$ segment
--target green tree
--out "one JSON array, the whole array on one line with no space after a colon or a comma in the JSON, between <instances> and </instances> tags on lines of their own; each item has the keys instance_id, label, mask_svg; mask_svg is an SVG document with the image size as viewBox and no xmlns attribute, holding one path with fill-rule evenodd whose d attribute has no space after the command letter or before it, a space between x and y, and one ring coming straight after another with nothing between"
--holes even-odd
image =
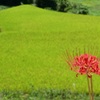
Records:
<instances>
[{"instance_id":1,"label":"green tree","mask_svg":"<svg viewBox=\"0 0 100 100\"><path fill-rule=\"evenodd\" d=\"M16 6L21 4L21 0L0 0L0 5L12 6Z\"/></svg>"},{"instance_id":2,"label":"green tree","mask_svg":"<svg viewBox=\"0 0 100 100\"><path fill-rule=\"evenodd\" d=\"M57 0L57 10L62 12L66 12L72 8L71 3L67 0Z\"/></svg>"},{"instance_id":3,"label":"green tree","mask_svg":"<svg viewBox=\"0 0 100 100\"><path fill-rule=\"evenodd\" d=\"M32 4L34 0L22 0L22 3L27 4Z\"/></svg>"},{"instance_id":4,"label":"green tree","mask_svg":"<svg viewBox=\"0 0 100 100\"><path fill-rule=\"evenodd\" d=\"M54 10L56 10L57 5L55 0L36 0L36 5L39 7L44 8L49 7Z\"/></svg>"}]
</instances>

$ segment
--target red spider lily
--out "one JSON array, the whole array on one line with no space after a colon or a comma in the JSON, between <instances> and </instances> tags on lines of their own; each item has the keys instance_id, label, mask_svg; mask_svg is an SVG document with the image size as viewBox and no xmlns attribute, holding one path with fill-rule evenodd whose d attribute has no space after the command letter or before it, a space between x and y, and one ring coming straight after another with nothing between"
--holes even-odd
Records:
<instances>
[{"instance_id":1,"label":"red spider lily","mask_svg":"<svg viewBox=\"0 0 100 100\"><path fill-rule=\"evenodd\" d=\"M100 70L99 66L100 62L100 59L95 56L93 56L89 54L81 54L83 55L73 57L73 59L70 55L69 58L67 61L67 62L70 66L72 71L73 69L76 73L77 71L77 76L79 74L84 75L82 74L87 74L88 77L91 77L92 76L92 72L93 73L100 75Z\"/></svg>"}]
</instances>

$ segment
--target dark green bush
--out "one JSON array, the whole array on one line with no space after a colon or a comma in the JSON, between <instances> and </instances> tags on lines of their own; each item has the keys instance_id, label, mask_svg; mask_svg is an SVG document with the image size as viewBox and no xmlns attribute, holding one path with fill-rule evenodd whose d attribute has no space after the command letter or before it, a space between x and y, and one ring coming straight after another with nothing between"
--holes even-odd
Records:
<instances>
[{"instance_id":1,"label":"dark green bush","mask_svg":"<svg viewBox=\"0 0 100 100\"><path fill-rule=\"evenodd\" d=\"M0 5L11 6L16 6L21 4L21 0L0 0Z\"/></svg>"},{"instance_id":2,"label":"dark green bush","mask_svg":"<svg viewBox=\"0 0 100 100\"><path fill-rule=\"evenodd\" d=\"M57 5L55 0L36 0L36 4L38 7L45 8L49 7L54 10L56 10L56 7Z\"/></svg>"},{"instance_id":3,"label":"dark green bush","mask_svg":"<svg viewBox=\"0 0 100 100\"><path fill-rule=\"evenodd\" d=\"M72 4L72 7L71 12L77 14L82 14L86 15L89 14L89 9L88 11L89 8L81 4L74 4L76 3Z\"/></svg>"},{"instance_id":4,"label":"dark green bush","mask_svg":"<svg viewBox=\"0 0 100 100\"><path fill-rule=\"evenodd\" d=\"M72 8L71 3L67 0L59 0L57 3L57 11L63 12L67 12L68 11Z\"/></svg>"},{"instance_id":5,"label":"dark green bush","mask_svg":"<svg viewBox=\"0 0 100 100\"><path fill-rule=\"evenodd\" d=\"M77 14L89 14L89 12L88 7L85 6L81 4L69 2L69 0L58 0L57 3L57 11L64 12L71 12Z\"/></svg>"},{"instance_id":6,"label":"dark green bush","mask_svg":"<svg viewBox=\"0 0 100 100\"><path fill-rule=\"evenodd\" d=\"M22 0L20 1L24 4L30 4L34 3L34 0Z\"/></svg>"},{"instance_id":7,"label":"dark green bush","mask_svg":"<svg viewBox=\"0 0 100 100\"><path fill-rule=\"evenodd\" d=\"M0 5L0 10L6 9L9 8L8 6ZM0 31L1 33L1 28Z\"/></svg>"}]
</instances>

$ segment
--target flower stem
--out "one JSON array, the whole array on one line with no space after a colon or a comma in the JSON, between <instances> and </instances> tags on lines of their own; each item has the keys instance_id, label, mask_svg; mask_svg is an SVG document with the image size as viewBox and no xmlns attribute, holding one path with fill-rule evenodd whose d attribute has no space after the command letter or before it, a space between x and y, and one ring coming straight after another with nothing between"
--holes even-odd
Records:
<instances>
[{"instance_id":1,"label":"flower stem","mask_svg":"<svg viewBox=\"0 0 100 100\"><path fill-rule=\"evenodd\" d=\"M92 100L91 97L91 91L90 82L87 74L87 79L88 87L90 98L90 100Z\"/></svg>"},{"instance_id":2,"label":"flower stem","mask_svg":"<svg viewBox=\"0 0 100 100\"><path fill-rule=\"evenodd\" d=\"M94 100L93 95L93 85L92 80L92 76L89 78L87 74L87 79L88 87L90 98L90 100Z\"/></svg>"},{"instance_id":3,"label":"flower stem","mask_svg":"<svg viewBox=\"0 0 100 100\"><path fill-rule=\"evenodd\" d=\"M94 100L93 95L93 86L92 77L90 78L91 90L91 94L92 100Z\"/></svg>"}]
</instances>

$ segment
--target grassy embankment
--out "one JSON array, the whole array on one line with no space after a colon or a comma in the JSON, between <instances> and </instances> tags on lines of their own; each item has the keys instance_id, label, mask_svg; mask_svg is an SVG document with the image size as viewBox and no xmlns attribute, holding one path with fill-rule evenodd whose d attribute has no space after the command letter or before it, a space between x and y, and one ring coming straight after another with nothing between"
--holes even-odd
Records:
<instances>
[{"instance_id":1,"label":"grassy embankment","mask_svg":"<svg viewBox=\"0 0 100 100\"><path fill-rule=\"evenodd\" d=\"M80 76L76 78L75 73L71 71L67 65L62 57L63 56L66 49L75 50L76 47L83 48L84 44L88 46L93 44L98 47L98 51L100 51L100 17L94 16L89 16L79 15L60 13L52 11L45 10L31 6L27 5L22 5L24 6L15 7L5 10L0 11L0 26L1 30L0 35L0 90L12 90L16 91L18 90L27 91L31 89L31 86L34 86L35 89L44 89L42 88L51 89L66 89L70 90L74 92L87 92L87 86L86 77L84 76ZM100 85L98 85L100 82L100 76L94 75L93 77L94 89L95 93L99 93L100 91Z\"/></svg>"}]
</instances>

